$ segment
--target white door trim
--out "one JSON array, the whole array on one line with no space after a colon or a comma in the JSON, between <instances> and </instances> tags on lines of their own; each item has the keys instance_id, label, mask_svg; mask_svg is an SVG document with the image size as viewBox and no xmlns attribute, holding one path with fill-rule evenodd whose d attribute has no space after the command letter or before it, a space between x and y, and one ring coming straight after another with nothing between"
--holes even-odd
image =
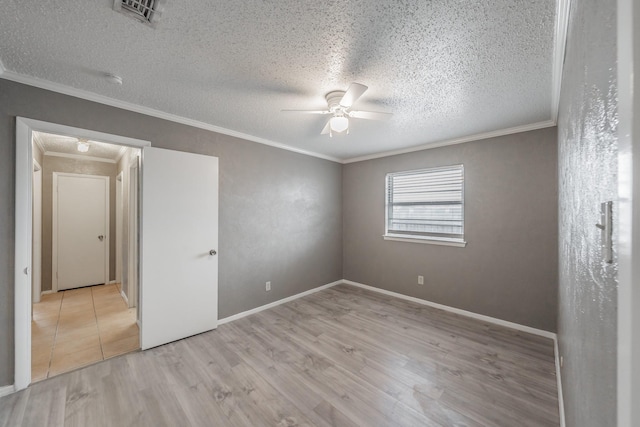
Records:
<instances>
[{"instance_id":1,"label":"white door trim","mask_svg":"<svg viewBox=\"0 0 640 427\"><path fill-rule=\"evenodd\" d=\"M140 242L139 235L139 192L135 191L136 188L140 188L139 171L139 165L140 157L137 156L129 168L129 183L128 238L128 270L127 291L128 305L130 308L137 307L137 312L136 317L139 322L140 318L140 312L138 296L138 292L140 280L139 253Z\"/></svg>"},{"instance_id":2,"label":"white door trim","mask_svg":"<svg viewBox=\"0 0 640 427\"><path fill-rule=\"evenodd\" d=\"M31 316L32 294L31 278L32 260L32 190L33 164L32 141L33 131L38 131L101 141L109 143L140 148L152 145L149 141L136 139L41 121L16 116L16 141L15 214L14 313L15 338L14 353L14 386L16 391L26 388L31 383Z\"/></svg>"},{"instance_id":3,"label":"white door trim","mask_svg":"<svg viewBox=\"0 0 640 427\"><path fill-rule=\"evenodd\" d=\"M618 131L618 201L619 205L618 234L618 305L617 388L617 421L619 427L635 427L640 419L640 336L640 256L640 6L636 0L618 0L617 5L618 105L619 120Z\"/></svg>"},{"instance_id":4,"label":"white door trim","mask_svg":"<svg viewBox=\"0 0 640 427\"><path fill-rule=\"evenodd\" d=\"M32 202L33 214L33 231L32 235L33 241L32 251L36 247L40 247L40 252L36 253L32 252L32 278L33 288L32 300L34 304L40 301L42 290L42 201L42 166L33 158L34 171L33 176L32 189L34 190Z\"/></svg>"},{"instance_id":5,"label":"white door trim","mask_svg":"<svg viewBox=\"0 0 640 427\"><path fill-rule=\"evenodd\" d=\"M122 284L122 258L123 250L122 252L123 240L123 184L124 174L121 170L117 175L115 185L116 189L115 200L115 265L115 282Z\"/></svg>"},{"instance_id":6,"label":"white door trim","mask_svg":"<svg viewBox=\"0 0 640 427\"><path fill-rule=\"evenodd\" d=\"M109 283L109 269L110 221L110 217L109 213L110 209L109 203L110 193L110 178L107 176L92 175L61 172L53 172L53 184L52 223L52 290L57 293L58 289L58 226L58 199L59 195L58 190L58 179L63 176L96 179L105 181L105 235L104 239L106 248L105 252L104 269L104 284Z\"/></svg>"}]
</instances>

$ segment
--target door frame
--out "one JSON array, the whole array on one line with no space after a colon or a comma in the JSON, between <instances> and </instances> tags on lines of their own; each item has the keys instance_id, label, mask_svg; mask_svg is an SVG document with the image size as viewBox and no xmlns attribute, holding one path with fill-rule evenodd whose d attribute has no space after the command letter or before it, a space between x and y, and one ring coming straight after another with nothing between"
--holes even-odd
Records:
<instances>
[{"instance_id":1,"label":"door frame","mask_svg":"<svg viewBox=\"0 0 640 427\"><path fill-rule=\"evenodd\" d=\"M140 189L139 166L142 156L137 156L135 161L129 165L129 189L128 193L129 199L128 208L128 264L127 273L128 277L127 284L127 301L129 308L136 307L136 319L140 327L140 305L138 300L140 277L140 270L138 261L140 249L139 216L140 211L139 206L140 200L139 196L140 192L135 190Z\"/></svg>"},{"instance_id":2,"label":"door frame","mask_svg":"<svg viewBox=\"0 0 640 427\"><path fill-rule=\"evenodd\" d=\"M32 225L32 287L32 302L36 303L40 301L42 290L42 209L42 167L34 157L33 161L32 204L33 202L32 210L33 214ZM33 252L33 249L39 247L40 249L39 253Z\"/></svg>"},{"instance_id":3,"label":"door frame","mask_svg":"<svg viewBox=\"0 0 640 427\"><path fill-rule=\"evenodd\" d=\"M618 233L618 300L617 335L618 339L617 352L617 422L619 427L633 427L640 418L640 367L640 274L640 20L640 6L633 0L618 0L617 4L618 110L619 117L618 132L618 202L619 206Z\"/></svg>"},{"instance_id":4,"label":"door frame","mask_svg":"<svg viewBox=\"0 0 640 427\"><path fill-rule=\"evenodd\" d=\"M68 126L21 117L16 117L16 164L15 187L15 218L14 311L14 391L25 389L31 382L31 349L32 267L32 203L33 157L32 142L33 132L37 131L106 142L112 144L127 146L141 149L152 144L148 141Z\"/></svg>"},{"instance_id":5,"label":"door frame","mask_svg":"<svg viewBox=\"0 0 640 427\"><path fill-rule=\"evenodd\" d=\"M110 192L110 178L106 176L92 175L61 172L53 172L52 213L52 288L53 292L58 292L58 226L58 202L59 204L58 181L58 177L78 177L94 179L104 181L105 187L105 234L104 239L106 248L105 253L103 278L106 285L109 281L109 267L110 223L110 208L109 204Z\"/></svg>"},{"instance_id":6,"label":"door frame","mask_svg":"<svg viewBox=\"0 0 640 427\"><path fill-rule=\"evenodd\" d=\"M122 286L122 278L123 274L122 269L123 265L122 261L123 251L123 219L124 215L123 208L123 189L124 171L120 171L116 176L115 187L115 281Z\"/></svg>"}]
</instances>

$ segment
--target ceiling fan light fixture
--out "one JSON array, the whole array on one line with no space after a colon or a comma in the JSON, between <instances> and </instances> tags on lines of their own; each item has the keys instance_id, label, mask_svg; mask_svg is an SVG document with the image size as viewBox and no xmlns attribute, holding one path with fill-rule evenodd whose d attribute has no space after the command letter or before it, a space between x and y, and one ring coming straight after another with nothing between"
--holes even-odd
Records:
<instances>
[{"instance_id":1,"label":"ceiling fan light fixture","mask_svg":"<svg viewBox=\"0 0 640 427\"><path fill-rule=\"evenodd\" d=\"M335 116L330 119L330 127L332 132L335 132L340 133L348 129L349 125L349 122L347 117L341 116Z\"/></svg>"},{"instance_id":2,"label":"ceiling fan light fixture","mask_svg":"<svg viewBox=\"0 0 640 427\"><path fill-rule=\"evenodd\" d=\"M87 140L83 140L79 139L77 143L77 150L80 152L84 153L88 152L89 148L89 144Z\"/></svg>"}]
</instances>

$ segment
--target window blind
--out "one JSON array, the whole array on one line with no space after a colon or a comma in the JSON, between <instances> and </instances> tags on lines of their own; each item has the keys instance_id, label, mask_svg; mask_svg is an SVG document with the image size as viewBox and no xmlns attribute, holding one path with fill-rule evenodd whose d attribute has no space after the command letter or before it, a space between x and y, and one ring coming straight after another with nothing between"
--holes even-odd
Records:
<instances>
[{"instance_id":1,"label":"window blind","mask_svg":"<svg viewBox=\"0 0 640 427\"><path fill-rule=\"evenodd\" d=\"M446 240L464 240L464 174L463 165L451 166L394 173L387 174L387 216L386 232L389 236L395 234L409 237L432 238Z\"/></svg>"}]
</instances>

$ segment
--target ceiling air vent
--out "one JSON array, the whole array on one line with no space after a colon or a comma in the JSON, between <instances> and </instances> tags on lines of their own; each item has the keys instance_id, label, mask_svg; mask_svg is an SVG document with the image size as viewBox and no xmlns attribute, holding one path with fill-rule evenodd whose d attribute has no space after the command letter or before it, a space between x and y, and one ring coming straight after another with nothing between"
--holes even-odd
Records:
<instances>
[{"instance_id":1,"label":"ceiling air vent","mask_svg":"<svg viewBox=\"0 0 640 427\"><path fill-rule=\"evenodd\" d=\"M162 11L161 4L165 2L162 0L114 0L113 9L146 24L154 27L157 22L158 21Z\"/></svg>"}]
</instances>

